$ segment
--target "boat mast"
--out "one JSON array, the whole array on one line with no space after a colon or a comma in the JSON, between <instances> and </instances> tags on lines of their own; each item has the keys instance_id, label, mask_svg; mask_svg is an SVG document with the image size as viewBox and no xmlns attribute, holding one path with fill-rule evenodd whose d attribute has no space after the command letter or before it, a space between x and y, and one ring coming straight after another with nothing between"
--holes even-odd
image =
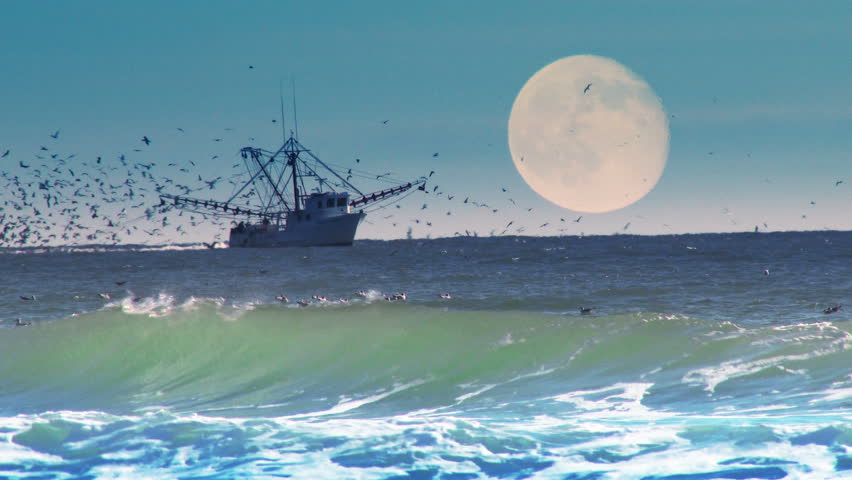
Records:
<instances>
[{"instance_id":1,"label":"boat mast","mask_svg":"<svg viewBox=\"0 0 852 480\"><path fill-rule=\"evenodd\" d=\"M296 104L295 89L295 80L291 78L292 94L292 98L294 118L295 133L295 137L298 141L299 136L298 129L298 124Z\"/></svg>"},{"instance_id":2,"label":"boat mast","mask_svg":"<svg viewBox=\"0 0 852 480\"><path fill-rule=\"evenodd\" d=\"M299 190L298 185L300 179L298 174L297 161L299 153L299 144L297 143L298 135L298 125L295 90L295 80L291 77L292 98L294 119L295 137L291 134L291 138L286 142L291 145L287 153L289 161L289 164L292 168L295 212L298 216L300 213Z\"/></svg>"},{"instance_id":3,"label":"boat mast","mask_svg":"<svg viewBox=\"0 0 852 480\"><path fill-rule=\"evenodd\" d=\"M280 80L279 85L280 107L281 118L282 134L282 140L286 142L287 138L286 133L285 122L285 118L283 98L283 80Z\"/></svg>"},{"instance_id":4,"label":"boat mast","mask_svg":"<svg viewBox=\"0 0 852 480\"><path fill-rule=\"evenodd\" d=\"M294 199L294 210L297 215L300 214L299 192L298 183L299 177L297 165L299 150L295 142L295 138L291 136L285 144L285 153L288 159L288 165L292 170L293 191Z\"/></svg>"}]
</instances>

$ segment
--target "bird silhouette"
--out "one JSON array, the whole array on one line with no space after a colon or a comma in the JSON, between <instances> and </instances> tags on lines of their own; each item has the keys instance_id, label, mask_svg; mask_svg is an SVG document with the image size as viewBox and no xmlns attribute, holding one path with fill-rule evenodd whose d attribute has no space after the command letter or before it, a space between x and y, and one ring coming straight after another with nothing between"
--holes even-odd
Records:
<instances>
[{"instance_id":1,"label":"bird silhouette","mask_svg":"<svg viewBox=\"0 0 852 480\"><path fill-rule=\"evenodd\" d=\"M58 130L51 134L50 133L50 137L52 137L54 139L58 139L58 138L60 131Z\"/></svg>"},{"instance_id":2,"label":"bird silhouette","mask_svg":"<svg viewBox=\"0 0 852 480\"><path fill-rule=\"evenodd\" d=\"M150 140L147 136L143 136L142 141L144 143L147 145L150 145L151 141Z\"/></svg>"},{"instance_id":3,"label":"bird silhouette","mask_svg":"<svg viewBox=\"0 0 852 480\"><path fill-rule=\"evenodd\" d=\"M584 94L588 92L592 84L593 83L588 83L585 87L583 91Z\"/></svg>"}]
</instances>

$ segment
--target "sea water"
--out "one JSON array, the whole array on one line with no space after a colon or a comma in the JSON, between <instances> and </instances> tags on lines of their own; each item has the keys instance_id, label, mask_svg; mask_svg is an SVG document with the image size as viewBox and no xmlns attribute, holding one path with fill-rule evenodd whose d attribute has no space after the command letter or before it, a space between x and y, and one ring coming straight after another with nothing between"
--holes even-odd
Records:
<instances>
[{"instance_id":1,"label":"sea water","mask_svg":"<svg viewBox=\"0 0 852 480\"><path fill-rule=\"evenodd\" d=\"M852 479L852 234L844 232L663 236L454 238L430 240L358 241L350 248L234 249L119 247L0 251L0 477L44 479L87 478L508 479ZM407 301L386 301L385 296L404 292ZM827 315L823 310L836 304L841 310Z\"/></svg>"}]
</instances>

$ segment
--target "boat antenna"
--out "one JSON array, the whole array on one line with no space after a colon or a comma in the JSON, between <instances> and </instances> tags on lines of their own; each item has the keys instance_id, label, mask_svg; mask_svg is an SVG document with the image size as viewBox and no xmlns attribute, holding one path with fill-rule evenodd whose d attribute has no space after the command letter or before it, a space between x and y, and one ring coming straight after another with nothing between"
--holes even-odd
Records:
<instances>
[{"instance_id":1,"label":"boat antenna","mask_svg":"<svg viewBox=\"0 0 852 480\"><path fill-rule=\"evenodd\" d=\"M295 80L291 78L292 95L293 107L294 118L295 130L295 135L297 141L299 139L298 128L297 112L296 105L295 84Z\"/></svg>"},{"instance_id":2,"label":"boat antenna","mask_svg":"<svg viewBox=\"0 0 852 480\"><path fill-rule=\"evenodd\" d=\"M279 80L279 85L280 107L281 113L281 120L282 132L283 142L287 140L285 124L284 106L283 99L283 80Z\"/></svg>"}]
</instances>

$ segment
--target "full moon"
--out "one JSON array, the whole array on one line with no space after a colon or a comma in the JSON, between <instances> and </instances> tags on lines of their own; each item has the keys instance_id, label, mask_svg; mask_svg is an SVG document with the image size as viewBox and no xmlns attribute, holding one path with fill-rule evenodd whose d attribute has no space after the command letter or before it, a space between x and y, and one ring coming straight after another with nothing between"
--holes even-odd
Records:
<instances>
[{"instance_id":1,"label":"full moon","mask_svg":"<svg viewBox=\"0 0 852 480\"><path fill-rule=\"evenodd\" d=\"M668 155L669 133L667 117L660 100L645 81L627 68L612 59L590 55L580 55L560 59L542 68L527 81L514 101L508 124L509 147L515 166L528 185L545 199L564 208L580 212L597 213L613 211L633 204L653 189L663 172Z\"/></svg>"}]
</instances>

